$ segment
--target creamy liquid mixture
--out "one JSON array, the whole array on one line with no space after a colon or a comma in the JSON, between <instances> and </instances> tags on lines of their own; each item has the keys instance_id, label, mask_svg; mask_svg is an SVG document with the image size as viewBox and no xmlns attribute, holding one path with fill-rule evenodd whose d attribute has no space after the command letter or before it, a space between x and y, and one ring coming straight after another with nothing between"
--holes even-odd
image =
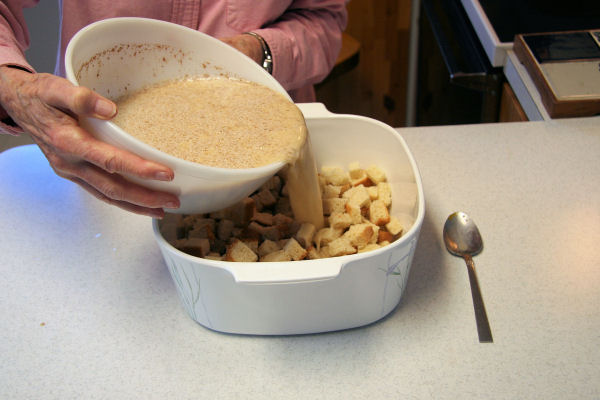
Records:
<instances>
[{"instance_id":1,"label":"creamy liquid mixture","mask_svg":"<svg viewBox=\"0 0 600 400\"><path fill-rule=\"evenodd\" d=\"M264 86L245 81L225 78L169 80L116 100L119 114L112 120L122 129L155 148L179 158L206 165L224 168L251 168L281 161L291 164L288 170L288 186L291 205L297 221L313 223L318 229L323 226L323 211L315 161L311 150L304 118L298 107L282 95Z\"/></svg>"}]
</instances>

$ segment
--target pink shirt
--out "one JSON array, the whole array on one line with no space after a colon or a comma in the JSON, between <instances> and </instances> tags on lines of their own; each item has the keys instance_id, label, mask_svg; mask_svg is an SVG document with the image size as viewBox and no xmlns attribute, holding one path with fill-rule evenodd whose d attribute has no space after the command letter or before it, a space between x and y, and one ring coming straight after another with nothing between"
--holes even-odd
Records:
<instances>
[{"instance_id":1,"label":"pink shirt","mask_svg":"<svg viewBox=\"0 0 600 400\"><path fill-rule=\"evenodd\" d=\"M61 0L60 4L62 17L60 47L56 73L64 77L64 52L71 37L81 28L95 21L118 16L135 16L157 19L177 23L217 37L231 36L248 31L256 32L263 37L269 46L273 59L273 75L290 94L296 102L314 101L314 91L312 85L323 80L333 67L341 46L341 34L347 22L346 0L192 0L97 0L93 1L73 0ZM15 65L33 70L24 57L23 53L29 44L29 37L21 9L36 5L39 0L5 0L0 3L0 47L0 65ZM0 108L0 117L6 117L5 111Z\"/></svg>"}]
</instances>

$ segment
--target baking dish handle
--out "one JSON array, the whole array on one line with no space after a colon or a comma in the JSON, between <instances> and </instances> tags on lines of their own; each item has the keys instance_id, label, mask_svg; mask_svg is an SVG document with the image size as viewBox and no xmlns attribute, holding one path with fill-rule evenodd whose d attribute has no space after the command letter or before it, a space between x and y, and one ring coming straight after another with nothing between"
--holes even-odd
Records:
<instances>
[{"instance_id":1,"label":"baking dish handle","mask_svg":"<svg viewBox=\"0 0 600 400\"><path fill-rule=\"evenodd\" d=\"M344 263L319 260L298 262L296 266L290 265L295 263L285 262L243 263L226 263L225 268L232 274L234 279L237 283L254 284L280 284L329 280L338 277L344 265Z\"/></svg>"},{"instance_id":2,"label":"baking dish handle","mask_svg":"<svg viewBox=\"0 0 600 400\"><path fill-rule=\"evenodd\" d=\"M330 117L336 115L327 109L323 103L313 102L315 103L296 103L296 104L303 114L305 118L311 118Z\"/></svg>"}]
</instances>

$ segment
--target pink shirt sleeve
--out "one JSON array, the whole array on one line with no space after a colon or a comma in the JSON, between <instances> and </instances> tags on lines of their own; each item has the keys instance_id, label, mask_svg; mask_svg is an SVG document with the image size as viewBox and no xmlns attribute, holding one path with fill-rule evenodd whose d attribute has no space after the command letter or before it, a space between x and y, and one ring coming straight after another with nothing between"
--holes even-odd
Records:
<instances>
[{"instance_id":1,"label":"pink shirt sleeve","mask_svg":"<svg viewBox=\"0 0 600 400\"><path fill-rule=\"evenodd\" d=\"M0 3L0 65L15 65L33 72L33 69L25 59L24 52L29 45L29 36L24 19L22 11L23 7L31 7L38 3L38 1L27 1L5 0ZM6 133L16 135L22 133L22 128L4 123L8 117L6 112L0 105L0 133Z\"/></svg>"},{"instance_id":2,"label":"pink shirt sleeve","mask_svg":"<svg viewBox=\"0 0 600 400\"><path fill-rule=\"evenodd\" d=\"M317 83L324 79L333 67L341 47L341 35L346 26L347 21L346 0L294 0L283 15L271 24L263 28L252 30L263 37L269 46L273 57L273 76L288 90L292 90Z\"/></svg>"}]
</instances>

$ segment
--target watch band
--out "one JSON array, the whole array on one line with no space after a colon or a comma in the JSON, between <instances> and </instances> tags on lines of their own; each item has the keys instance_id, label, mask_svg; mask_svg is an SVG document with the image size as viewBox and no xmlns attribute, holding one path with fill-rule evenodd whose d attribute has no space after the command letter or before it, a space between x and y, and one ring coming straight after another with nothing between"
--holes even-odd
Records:
<instances>
[{"instance_id":1,"label":"watch band","mask_svg":"<svg viewBox=\"0 0 600 400\"><path fill-rule=\"evenodd\" d=\"M243 32L256 38L260 42L262 49L263 53L262 66L269 74L272 74L273 62L270 50L266 42L263 37L253 32Z\"/></svg>"}]
</instances>

